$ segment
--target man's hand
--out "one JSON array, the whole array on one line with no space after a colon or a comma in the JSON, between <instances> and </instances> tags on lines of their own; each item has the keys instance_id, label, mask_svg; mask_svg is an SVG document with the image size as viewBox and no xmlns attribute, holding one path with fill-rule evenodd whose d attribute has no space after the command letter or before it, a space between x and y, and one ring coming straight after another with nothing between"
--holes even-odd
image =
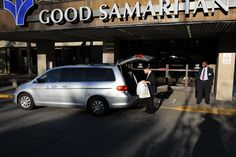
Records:
<instances>
[{"instance_id":1,"label":"man's hand","mask_svg":"<svg viewBox=\"0 0 236 157\"><path fill-rule=\"evenodd\" d=\"M150 84L150 81L148 81L142 80L141 82L145 84Z\"/></svg>"}]
</instances>

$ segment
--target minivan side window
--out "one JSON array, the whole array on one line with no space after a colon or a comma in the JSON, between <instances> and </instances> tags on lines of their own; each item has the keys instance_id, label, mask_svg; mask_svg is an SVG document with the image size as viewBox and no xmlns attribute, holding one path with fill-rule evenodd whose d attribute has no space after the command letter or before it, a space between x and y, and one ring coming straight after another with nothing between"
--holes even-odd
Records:
<instances>
[{"instance_id":1,"label":"minivan side window","mask_svg":"<svg viewBox=\"0 0 236 157\"><path fill-rule=\"evenodd\" d=\"M85 79L83 79L84 75L84 71L83 68L64 68L66 69L62 69L61 73L61 77L60 82L81 82Z\"/></svg>"},{"instance_id":2,"label":"minivan side window","mask_svg":"<svg viewBox=\"0 0 236 157\"><path fill-rule=\"evenodd\" d=\"M113 70L108 68L85 68L85 80L89 82L96 81L115 81L115 76Z\"/></svg>"},{"instance_id":3,"label":"minivan side window","mask_svg":"<svg viewBox=\"0 0 236 157\"><path fill-rule=\"evenodd\" d=\"M60 69L57 69L49 71L39 78L37 80L38 83L44 83L55 82L59 82L60 74L61 69L60 71Z\"/></svg>"}]
</instances>

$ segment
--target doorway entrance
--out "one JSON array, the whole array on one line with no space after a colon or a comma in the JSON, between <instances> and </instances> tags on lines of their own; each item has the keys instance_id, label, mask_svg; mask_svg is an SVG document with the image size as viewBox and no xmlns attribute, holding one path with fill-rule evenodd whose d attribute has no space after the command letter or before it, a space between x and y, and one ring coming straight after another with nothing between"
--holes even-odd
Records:
<instances>
[{"instance_id":1,"label":"doorway entrance","mask_svg":"<svg viewBox=\"0 0 236 157\"><path fill-rule=\"evenodd\" d=\"M153 56L157 58L156 62L150 65L156 73L158 85L167 84L167 83L171 85L176 86L195 87L195 78L197 70L200 68L202 61L207 60L212 67L215 68L217 58L218 40L214 38L204 39L180 39L158 40L120 40L120 58L126 58L133 55L138 54L142 54L149 55ZM140 62L133 65L134 69L138 70L140 66Z\"/></svg>"}]
</instances>

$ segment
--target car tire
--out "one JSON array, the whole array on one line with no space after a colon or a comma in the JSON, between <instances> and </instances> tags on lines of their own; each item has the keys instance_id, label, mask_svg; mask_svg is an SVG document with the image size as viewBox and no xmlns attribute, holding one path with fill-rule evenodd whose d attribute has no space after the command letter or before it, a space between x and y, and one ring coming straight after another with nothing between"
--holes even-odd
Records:
<instances>
[{"instance_id":1,"label":"car tire","mask_svg":"<svg viewBox=\"0 0 236 157\"><path fill-rule=\"evenodd\" d=\"M33 99L31 95L27 93L23 93L19 95L18 99L18 103L22 109L27 110L32 110L33 109L35 105Z\"/></svg>"},{"instance_id":2,"label":"car tire","mask_svg":"<svg viewBox=\"0 0 236 157\"><path fill-rule=\"evenodd\" d=\"M107 115L105 114L107 114L109 109L108 108L108 104L106 100L104 98L100 97L93 97L92 99L91 97L91 101L90 99L88 103L88 108L91 113L97 116Z\"/></svg>"}]
</instances>

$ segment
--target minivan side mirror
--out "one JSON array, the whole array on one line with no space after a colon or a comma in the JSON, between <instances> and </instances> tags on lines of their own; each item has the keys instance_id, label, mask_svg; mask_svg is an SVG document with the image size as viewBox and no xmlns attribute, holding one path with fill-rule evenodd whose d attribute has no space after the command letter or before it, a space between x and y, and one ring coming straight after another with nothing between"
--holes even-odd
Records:
<instances>
[{"instance_id":1,"label":"minivan side mirror","mask_svg":"<svg viewBox=\"0 0 236 157\"><path fill-rule=\"evenodd\" d=\"M35 83L44 83L45 81L43 79L37 78L35 81Z\"/></svg>"}]
</instances>

